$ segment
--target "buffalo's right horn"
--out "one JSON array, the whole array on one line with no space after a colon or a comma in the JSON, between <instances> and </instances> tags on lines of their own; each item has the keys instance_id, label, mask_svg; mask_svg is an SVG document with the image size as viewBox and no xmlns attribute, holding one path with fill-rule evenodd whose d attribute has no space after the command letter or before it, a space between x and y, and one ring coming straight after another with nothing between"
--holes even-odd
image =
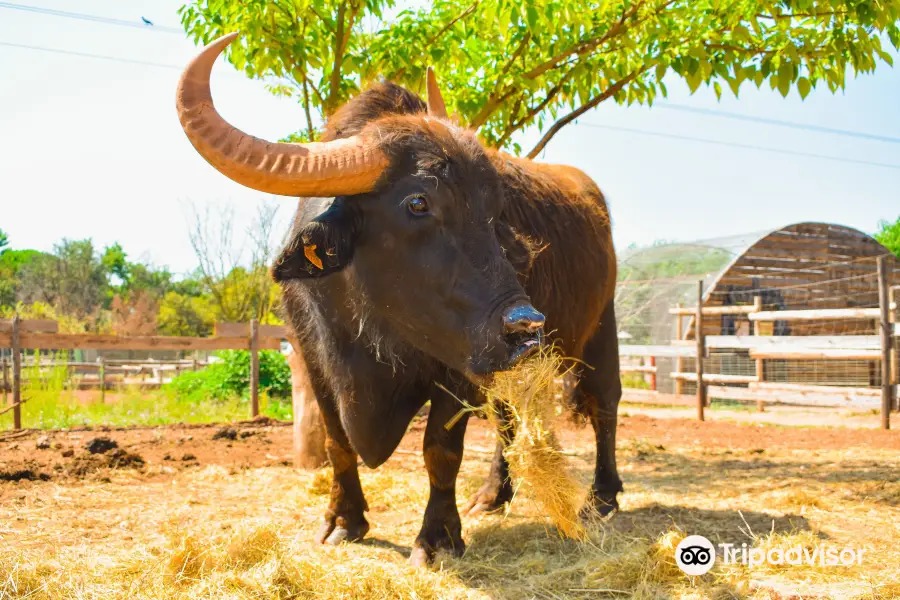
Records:
<instances>
[{"instance_id":1,"label":"buffalo's right horn","mask_svg":"<svg viewBox=\"0 0 900 600\"><path fill-rule=\"evenodd\" d=\"M438 118L447 119L448 115L445 103L442 96L433 67L428 66L426 73L427 103L427 109L428 115Z\"/></svg>"},{"instance_id":2,"label":"buffalo's right horn","mask_svg":"<svg viewBox=\"0 0 900 600\"><path fill-rule=\"evenodd\" d=\"M196 150L216 169L237 183L267 193L290 196L326 197L364 193L372 190L388 163L387 157L380 151L375 142L360 135L323 143L317 142L303 144L273 143L248 135L226 122L215 109L210 93L210 73L217 56L238 36L232 32L210 43L186 67L177 87L176 106L183 129Z\"/></svg>"}]
</instances>

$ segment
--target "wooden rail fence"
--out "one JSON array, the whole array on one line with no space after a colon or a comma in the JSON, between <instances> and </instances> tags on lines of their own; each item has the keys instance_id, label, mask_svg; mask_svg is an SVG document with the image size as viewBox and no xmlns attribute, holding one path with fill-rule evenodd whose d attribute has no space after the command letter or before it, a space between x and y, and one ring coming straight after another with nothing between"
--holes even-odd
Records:
<instances>
[{"instance_id":1,"label":"wooden rail fence","mask_svg":"<svg viewBox=\"0 0 900 600\"><path fill-rule=\"evenodd\" d=\"M10 348L12 357L9 365L4 358L0 363L0 386L3 392L4 402L0 407L0 415L13 411L13 429L22 429L21 407L27 399L22 399L22 379L23 360L23 350L145 350L188 351L249 350L251 357L250 392L251 400L251 418L259 415L259 350L280 350L282 340L288 336L284 326L260 325L254 320L250 323L220 323L216 325L214 336L210 338L166 336L121 336L101 334L75 334L59 333L57 322L45 320L22 320L17 316L10 320L0 320L0 348ZM98 385L103 396L107 388L107 375L116 372L126 372L144 369L149 365L156 373L158 384L163 383L163 371L180 371L199 367L197 361L153 361L114 360L101 358L97 363L81 362L68 364L73 367L98 370ZM7 402L7 393L11 393L11 397Z\"/></svg>"},{"instance_id":2,"label":"wooden rail fence","mask_svg":"<svg viewBox=\"0 0 900 600\"><path fill-rule=\"evenodd\" d=\"M622 371L648 374L652 377L650 390L626 389L626 399L645 402L682 405L696 405L698 419L703 421L709 395L724 399L756 401L760 412L767 401L822 406L872 406L880 403L882 428L889 429L891 410L897 407L897 389L900 382L900 354L895 351L900 330L896 316L900 287L888 288L883 256L877 262L879 306L875 308L855 308L769 311L763 310L762 299L757 296L752 305L703 307L702 280L698 286L698 302L696 307L677 306L668 311L676 318L676 340L669 345L623 345L619 347L620 358L640 359L640 365L623 365ZM880 366L880 388L798 384L765 381L764 360L846 360L876 363ZM854 319L872 320L877 323L878 335L817 336L765 336L760 334L759 323L769 321L821 321ZM703 323L703 317L709 315L745 315L752 325L751 335L706 336L702 327L696 327L696 340L684 340L683 317L694 317L696 323ZM736 375L704 373L703 363L710 349L728 349L746 351L756 366L754 375ZM670 373L675 382L675 394L661 394L656 388L657 369L655 358L675 358L676 370ZM696 398L691 400L683 395L683 382L696 382ZM696 366L695 372L684 372L685 358L694 358Z\"/></svg>"}]
</instances>

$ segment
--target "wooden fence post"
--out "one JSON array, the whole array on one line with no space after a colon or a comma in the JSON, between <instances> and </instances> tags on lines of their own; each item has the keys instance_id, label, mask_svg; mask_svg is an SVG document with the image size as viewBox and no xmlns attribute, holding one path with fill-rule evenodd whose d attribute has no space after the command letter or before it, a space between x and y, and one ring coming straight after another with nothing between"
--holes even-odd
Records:
<instances>
[{"instance_id":1,"label":"wooden fence post","mask_svg":"<svg viewBox=\"0 0 900 600\"><path fill-rule=\"evenodd\" d=\"M251 360L250 379L251 417L254 418L259 415L259 398L258 394L259 380L258 332L258 322L255 318L251 320L250 345L250 356Z\"/></svg>"},{"instance_id":2,"label":"wooden fence post","mask_svg":"<svg viewBox=\"0 0 900 600\"><path fill-rule=\"evenodd\" d=\"M900 413L900 393L896 392L900 384L900 343L898 343L896 334L892 340L893 349L891 363L891 383L895 386L894 399L894 408ZM890 305L894 307L893 314L891 320L894 328L900 328L900 293L900 286L892 286L889 291L889 295Z\"/></svg>"},{"instance_id":3,"label":"wooden fence post","mask_svg":"<svg viewBox=\"0 0 900 600\"><path fill-rule=\"evenodd\" d=\"M2 375L0 375L0 385L2 385L3 406L7 406L9 387L9 383L7 367L7 361L5 357L0 358L0 372L2 372Z\"/></svg>"},{"instance_id":4,"label":"wooden fence post","mask_svg":"<svg viewBox=\"0 0 900 600\"><path fill-rule=\"evenodd\" d=\"M20 319L17 313L13 318L12 323L11 340L13 369L12 380L12 396L14 429L18 430L22 428L21 415L21 361L20 336Z\"/></svg>"},{"instance_id":5,"label":"wooden fence post","mask_svg":"<svg viewBox=\"0 0 900 600\"><path fill-rule=\"evenodd\" d=\"M101 403L105 403L105 393L106 389L105 380L105 361L103 356L98 357L99 369L99 383L100 387Z\"/></svg>"},{"instance_id":6,"label":"wooden fence post","mask_svg":"<svg viewBox=\"0 0 900 600\"><path fill-rule=\"evenodd\" d=\"M884 256L878 256L877 261L878 289L879 295L881 345L882 354L881 359L882 407L882 428L886 430L890 429L890 413L893 406L893 386L891 380L891 352L893 337L893 333L890 321L890 311L887 274L888 267Z\"/></svg>"},{"instance_id":7,"label":"wooden fence post","mask_svg":"<svg viewBox=\"0 0 900 600\"><path fill-rule=\"evenodd\" d=\"M764 380L764 359L758 357L755 362L757 383L762 383ZM754 312L761 312L763 308L763 303L762 296L758 295L754 298ZM760 335L760 321L751 321L752 333L755 336ZM765 412L764 403L762 399L757 399L757 406L758 412Z\"/></svg>"},{"instance_id":8,"label":"wooden fence post","mask_svg":"<svg viewBox=\"0 0 900 600\"><path fill-rule=\"evenodd\" d=\"M651 373L650 384L650 390L656 392L657 390L657 371L655 370ZM656 357L652 356L649 359L649 365L655 369L656 369Z\"/></svg>"},{"instance_id":9,"label":"wooden fence post","mask_svg":"<svg viewBox=\"0 0 900 600\"><path fill-rule=\"evenodd\" d=\"M680 340L684 337L683 326L683 319L681 314L676 315L676 339ZM679 396L683 394L683 380L679 378L675 380L675 395ZM675 371L681 373L684 369L684 361L683 357L679 356L676 359L676 364ZM676 305L680 308L684 305L680 302Z\"/></svg>"},{"instance_id":10,"label":"wooden fence post","mask_svg":"<svg viewBox=\"0 0 900 600\"><path fill-rule=\"evenodd\" d=\"M697 417L699 421L704 421L704 410L706 403L706 386L703 380L703 361L705 354L705 339L703 327L703 280L698 280L698 292L695 325L695 332L697 353L696 362L697 390Z\"/></svg>"}]
</instances>

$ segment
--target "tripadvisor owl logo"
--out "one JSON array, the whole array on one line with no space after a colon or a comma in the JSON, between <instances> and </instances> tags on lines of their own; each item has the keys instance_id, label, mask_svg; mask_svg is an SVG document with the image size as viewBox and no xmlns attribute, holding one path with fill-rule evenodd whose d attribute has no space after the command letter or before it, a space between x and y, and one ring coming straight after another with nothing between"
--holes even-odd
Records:
<instances>
[{"instance_id":1,"label":"tripadvisor owl logo","mask_svg":"<svg viewBox=\"0 0 900 600\"><path fill-rule=\"evenodd\" d=\"M691 535L683 539L678 545L675 551L675 557L676 563L681 570L688 575L695 576L706 574L713 567L716 557L715 548L711 542L705 537L697 535Z\"/></svg>"},{"instance_id":2,"label":"tripadvisor owl logo","mask_svg":"<svg viewBox=\"0 0 900 600\"><path fill-rule=\"evenodd\" d=\"M741 564L752 568L765 564L775 565L848 566L855 564L862 564L865 549L843 548L820 544L812 548L797 545L786 549L777 547L767 548L751 547L745 542L739 548L733 543L718 543L722 553L721 558L724 564ZM706 538L698 535L692 535L683 539L676 548L675 553L676 564L685 573L692 576L702 575L710 571L716 560L715 546Z\"/></svg>"}]
</instances>

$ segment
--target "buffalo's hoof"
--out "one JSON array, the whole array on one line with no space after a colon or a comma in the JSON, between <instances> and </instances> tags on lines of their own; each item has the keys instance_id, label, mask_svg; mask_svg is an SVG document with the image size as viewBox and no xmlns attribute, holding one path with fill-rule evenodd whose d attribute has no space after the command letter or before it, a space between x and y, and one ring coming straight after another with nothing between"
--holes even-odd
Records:
<instances>
[{"instance_id":1,"label":"buffalo's hoof","mask_svg":"<svg viewBox=\"0 0 900 600\"><path fill-rule=\"evenodd\" d=\"M511 501L513 493L511 483L508 480L501 484L490 481L485 482L479 490L470 499L463 511L467 516L471 517L480 514L488 514L503 511L507 503Z\"/></svg>"},{"instance_id":2,"label":"buffalo's hoof","mask_svg":"<svg viewBox=\"0 0 900 600\"><path fill-rule=\"evenodd\" d=\"M326 517L317 536L318 543L335 546L345 542L359 542L364 538L369 529L367 521L363 518L356 523L350 524L344 517L328 518Z\"/></svg>"},{"instance_id":3,"label":"buffalo's hoof","mask_svg":"<svg viewBox=\"0 0 900 600\"><path fill-rule=\"evenodd\" d=\"M585 503L579 513L579 517L582 522L589 523L606 517L619 510L619 506L615 495L592 495Z\"/></svg>"},{"instance_id":4,"label":"buffalo's hoof","mask_svg":"<svg viewBox=\"0 0 900 600\"><path fill-rule=\"evenodd\" d=\"M417 568L425 568L430 565L434 555L433 552L430 557L428 551L426 548L419 546L414 546L409 559L409 564Z\"/></svg>"},{"instance_id":5,"label":"buffalo's hoof","mask_svg":"<svg viewBox=\"0 0 900 600\"><path fill-rule=\"evenodd\" d=\"M431 565L438 550L446 550L454 556L461 557L465 550L465 545L460 536L453 540L445 531L441 536L432 542L430 542L420 536L415 542L408 562L414 567L421 568Z\"/></svg>"}]
</instances>

